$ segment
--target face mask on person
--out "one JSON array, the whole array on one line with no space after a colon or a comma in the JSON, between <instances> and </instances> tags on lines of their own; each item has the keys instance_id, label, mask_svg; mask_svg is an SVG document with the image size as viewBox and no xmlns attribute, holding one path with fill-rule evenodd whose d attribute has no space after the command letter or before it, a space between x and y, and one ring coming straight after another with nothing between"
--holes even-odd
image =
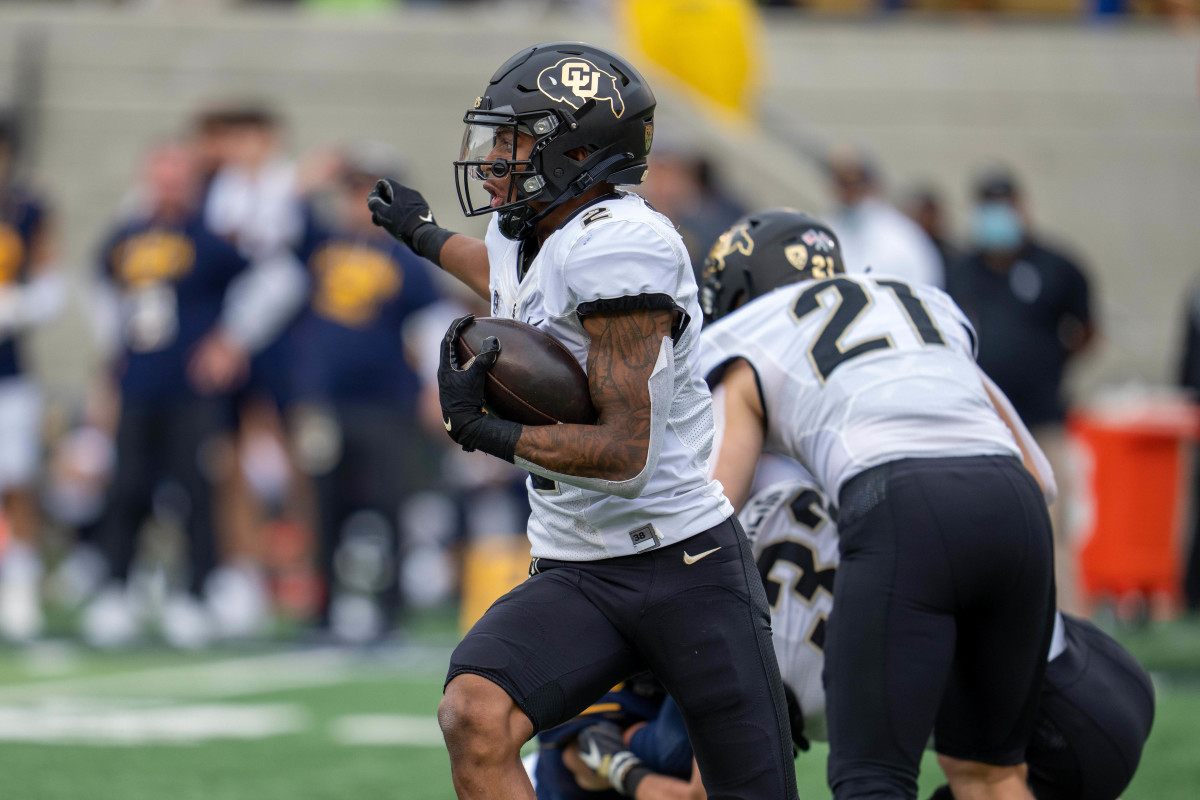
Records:
<instances>
[{"instance_id":1,"label":"face mask on person","mask_svg":"<svg viewBox=\"0 0 1200 800\"><path fill-rule=\"evenodd\" d=\"M975 209L972 221L972 239L975 245L984 251L1012 251L1019 248L1024 238L1024 226L1021 217L1012 206L1004 202L988 202L980 205Z\"/></svg>"}]
</instances>

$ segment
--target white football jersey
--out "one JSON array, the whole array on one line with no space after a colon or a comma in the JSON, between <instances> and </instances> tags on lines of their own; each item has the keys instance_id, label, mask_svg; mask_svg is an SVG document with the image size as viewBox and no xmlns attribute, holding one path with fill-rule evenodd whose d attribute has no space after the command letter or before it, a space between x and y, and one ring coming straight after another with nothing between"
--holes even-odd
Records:
<instances>
[{"instance_id":1,"label":"white football jersey","mask_svg":"<svg viewBox=\"0 0 1200 800\"><path fill-rule=\"evenodd\" d=\"M806 737L818 740L826 740L825 695L822 680L825 627L833 606L834 577L838 561L838 542L836 526L829 520L827 500L812 478L807 477L773 485L751 498L738 515L750 539L771 608L772 639L782 678L796 695L805 718Z\"/></svg>"},{"instance_id":2,"label":"white football jersey","mask_svg":"<svg viewBox=\"0 0 1200 800\"><path fill-rule=\"evenodd\" d=\"M805 735L811 740L827 740L823 679L825 626L833 607L833 589L839 558L837 527L828 515L828 500L812 477L796 466L797 478L767 487L751 498L738 515L747 533L771 606L772 640L783 681L796 693L805 719ZM1067 648L1061 613L1057 613L1048 661L1058 658Z\"/></svg>"},{"instance_id":3,"label":"white football jersey","mask_svg":"<svg viewBox=\"0 0 1200 800\"><path fill-rule=\"evenodd\" d=\"M631 500L533 476L527 481L532 510L528 529L534 557L582 562L626 555L678 542L718 524L734 513L719 484L707 478L714 433L711 397L694 360L702 318L692 266L681 239L672 224L635 194L622 192L605 196L574 214L546 239L522 280L519 274L519 243L503 237L494 217L485 236L490 264L490 286L493 316L515 319L537 327L562 342L586 371L590 339L580 319L590 311L668 307L678 312L680 321L674 343L674 388L657 466L640 496Z\"/></svg>"},{"instance_id":4,"label":"white football jersey","mask_svg":"<svg viewBox=\"0 0 1200 800\"><path fill-rule=\"evenodd\" d=\"M794 457L814 475L825 492L834 499L847 479L875 465L905 458L1005 454L1020 457L1019 448L986 393L974 360L974 332L963 314L944 291L880 275L842 276L787 285L749 303L705 328L701 356L702 372L707 378L736 357L747 361L756 373L768 421L764 450Z\"/></svg>"}]
</instances>

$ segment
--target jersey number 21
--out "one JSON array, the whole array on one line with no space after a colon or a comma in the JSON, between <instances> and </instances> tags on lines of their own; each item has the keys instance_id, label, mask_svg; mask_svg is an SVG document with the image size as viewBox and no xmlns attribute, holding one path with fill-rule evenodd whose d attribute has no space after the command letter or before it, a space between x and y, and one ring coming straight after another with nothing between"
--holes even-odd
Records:
<instances>
[{"instance_id":1,"label":"jersey number 21","mask_svg":"<svg viewBox=\"0 0 1200 800\"><path fill-rule=\"evenodd\" d=\"M800 319L824 307L819 296L832 292L837 294L828 320L809 349L810 359L823 382L828 380L833 371L843 363L871 351L893 348L891 336L877 336L851 344L841 342L846 332L875 300L859 282L842 277L838 277L816 283L800 294L792 310L796 318ZM946 345L945 340L921 300L914 295L910 286L900 281L888 280L871 280L874 285L891 293L923 343L927 345Z\"/></svg>"}]
</instances>

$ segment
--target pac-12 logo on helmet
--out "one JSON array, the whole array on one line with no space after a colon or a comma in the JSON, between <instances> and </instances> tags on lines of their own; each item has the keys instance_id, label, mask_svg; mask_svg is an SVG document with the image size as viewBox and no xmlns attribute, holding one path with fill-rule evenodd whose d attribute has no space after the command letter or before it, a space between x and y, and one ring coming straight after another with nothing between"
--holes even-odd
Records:
<instances>
[{"instance_id":1,"label":"pac-12 logo on helmet","mask_svg":"<svg viewBox=\"0 0 1200 800\"><path fill-rule=\"evenodd\" d=\"M599 68L585 59L577 57L567 57L540 71L537 82L538 90L553 101L565 103L577 111L589 100L607 101L615 117L619 119L625 111L624 101L618 89L617 77Z\"/></svg>"}]
</instances>

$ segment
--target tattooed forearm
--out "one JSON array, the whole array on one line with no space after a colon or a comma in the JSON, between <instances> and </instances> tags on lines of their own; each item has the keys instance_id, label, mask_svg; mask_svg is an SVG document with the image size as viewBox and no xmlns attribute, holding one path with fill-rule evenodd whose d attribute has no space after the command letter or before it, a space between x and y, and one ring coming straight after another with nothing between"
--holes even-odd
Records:
<instances>
[{"instance_id":1,"label":"tattooed forearm","mask_svg":"<svg viewBox=\"0 0 1200 800\"><path fill-rule=\"evenodd\" d=\"M648 384L664 337L670 336L673 316L668 310L643 310L608 314L593 314L585 318L584 325L591 339L588 361L588 376L592 400L599 417L596 425L525 426L516 447L516 455L555 472L583 477L621 481L635 477L645 467L651 434L651 407Z\"/></svg>"}]
</instances>

